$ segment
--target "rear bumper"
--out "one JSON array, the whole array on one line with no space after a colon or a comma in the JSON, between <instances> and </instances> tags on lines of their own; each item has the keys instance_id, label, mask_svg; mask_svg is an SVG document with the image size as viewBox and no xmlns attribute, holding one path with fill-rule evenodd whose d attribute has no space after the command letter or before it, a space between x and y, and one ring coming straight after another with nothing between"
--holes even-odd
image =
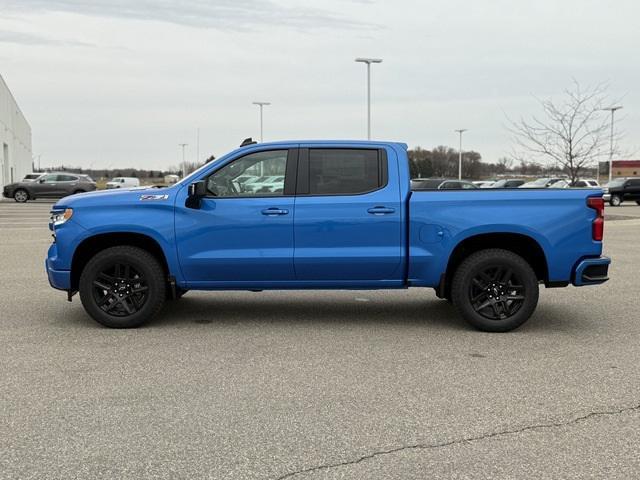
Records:
<instances>
[{"instance_id":1,"label":"rear bumper","mask_svg":"<svg viewBox=\"0 0 640 480\"><path fill-rule=\"evenodd\" d=\"M608 280L608 268L611 262L610 258L606 257L600 257L598 258L590 258L580 261L575 268L572 283L576 286L594 285L603 283Z\"/></svg>"}]
</instances>

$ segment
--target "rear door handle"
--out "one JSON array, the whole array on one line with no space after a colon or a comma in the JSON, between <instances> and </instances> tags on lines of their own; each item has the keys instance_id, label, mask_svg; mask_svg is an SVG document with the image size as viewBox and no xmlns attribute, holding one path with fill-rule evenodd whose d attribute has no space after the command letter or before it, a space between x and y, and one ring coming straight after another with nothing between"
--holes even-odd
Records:
<instances>
[{"instance_id":1,"label":"rear door handle","mask_svg":"<svg viewBox=\"0 0 640 480\"><path fill-rule=\"evenodd\" d=\"M264 209L260 212L264 215L269 216L287 215L290 212L286 209L282 209L275 207L269 207L271 208Z\"/></svg>"},{"instance_id":2,"label":"rear door handle","mask_svg":"<svg viewBox=\"0 0 640 480\"><path fill-rule=\"evenodd\" d=\"M381 206L377 206L368 209L367 212L374 215L380 215L391 214L395 212L395 210L396 209L387 207Z\"/></svg>"}]
</instances>

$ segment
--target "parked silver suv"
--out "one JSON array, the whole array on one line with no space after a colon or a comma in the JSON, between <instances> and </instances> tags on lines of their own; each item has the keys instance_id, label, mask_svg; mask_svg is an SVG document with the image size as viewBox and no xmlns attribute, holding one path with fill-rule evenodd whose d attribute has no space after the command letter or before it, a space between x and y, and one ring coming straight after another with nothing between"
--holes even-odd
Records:
<instances>
[{"instance_id":1,"label":"parked silver suv","mask_svg":"<svg viewBox=\"0 0 640 480\"><path fill-rule=\"evenodd\" d=\"M13 198L17 202L23 203L38 198L59 198L74 194L96 190L96 183L87 175L83 175L64 172L58 173L45 173L34 180L17 182L12 184L6 185L3 190L3 196L7 198Z\"/></svg>"}]
</instances>

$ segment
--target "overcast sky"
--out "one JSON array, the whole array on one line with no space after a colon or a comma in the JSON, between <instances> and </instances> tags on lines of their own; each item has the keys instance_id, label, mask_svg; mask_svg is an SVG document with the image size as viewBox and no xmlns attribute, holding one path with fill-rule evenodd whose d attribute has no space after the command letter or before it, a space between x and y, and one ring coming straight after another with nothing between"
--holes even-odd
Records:
<instances>
[{"instance_id":1,"label":"overcast sky","mask_svg":"<svg viewBox=\"0 0 640 480\"><path fill-rule=\"evenodd\" d=\"M0 71L32 126L34 154L42 154L42 165L161 168L178 163L180 143L188 143L187 159L196 159L196 130L200 129L200 157L224 154L247 136L259 137L259 116L253 100L269 100L273 105L265 108L265 140L308 138L364 138L366 134L365 66L354 62L356 56L377 56L385 60L372 68L372 137L400 141L428 148L441 144L457 146L456 128L468 128L463 148L478 150L487 162L509 153L511 145L504 118L533 114L538 106L532 95L544 97L557 95L575 79L585 85L609 81L611 97L623 97L620 128L627 132L621 149L637 153L640 145L640 4L632 0L599 1L591 0L449 0L381 1L355 0L314 2L261 0L0 0Z\"/></svg>"}]
</instances>

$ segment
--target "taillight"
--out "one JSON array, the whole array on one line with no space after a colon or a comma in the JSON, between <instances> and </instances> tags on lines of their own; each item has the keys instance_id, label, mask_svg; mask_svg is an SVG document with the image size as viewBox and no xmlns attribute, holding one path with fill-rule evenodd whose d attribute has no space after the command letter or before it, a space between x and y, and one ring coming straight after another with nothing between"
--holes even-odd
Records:
<instances>
[{"instance_id":1,"label":"taillight","mask_svg":"<svg viewBox=\"0 0 640 480\"><path fill-rule=\"evenodd\" d=\"M595 210L596 210L596 217L592 224L592 236L593 240L598 241L603 241L604 225L604 201L602 197L589 197L587 200L587 206Z\"/></svg>"}]
</instances>

